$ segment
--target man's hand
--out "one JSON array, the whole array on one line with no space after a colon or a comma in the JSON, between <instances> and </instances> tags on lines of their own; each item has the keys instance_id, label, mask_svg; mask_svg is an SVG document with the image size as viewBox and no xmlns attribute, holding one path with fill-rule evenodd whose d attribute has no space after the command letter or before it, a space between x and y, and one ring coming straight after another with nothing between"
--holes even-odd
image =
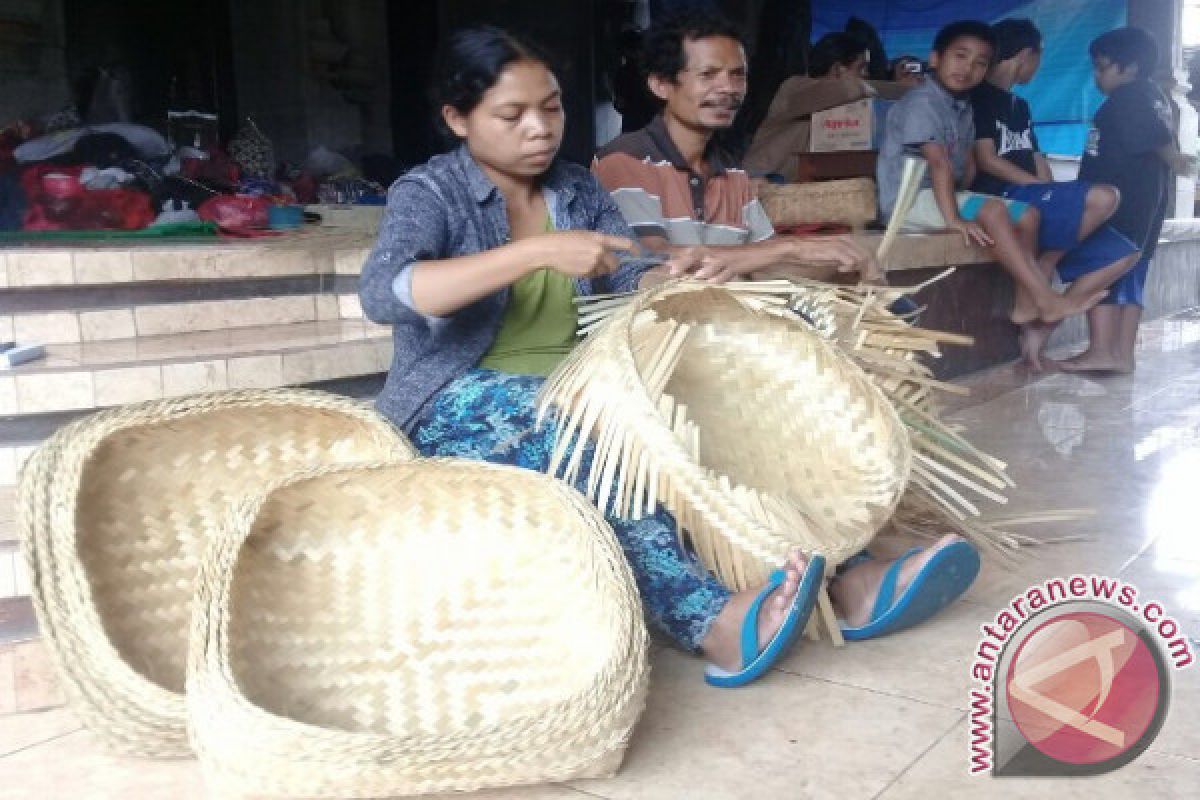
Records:
<instances>
[{"instance_id":1,"label":"man's hand","mask_svg":"<svg viewBox=\"0 0 1200 800\"><path fill-rule=\"evenodd\" d=\"M792 238L793 258L799 263L833 263L839 273L858 273L861 282L868 283L883 281L883 271L873 255L849 238L838 236L833 237Z\"/></svg>"},{"instance_id":2,"label":"man's hand","mask_svg":"<svg viewBox=\"0 0 1200 800\"><path fill-rule=\"evenodd\" d=\"M739 276L737 269L726 259L721 257L721 248L709 248L698 246L677 251L670 260L665 263L672 278L684 277L716 284L728 282Z\"/></svg>"},{"instance_id":3,"label":"man's hand","mask_svg":"<svg viewBox=\"0 0 1200 800\"><path fill-rule=\"evenodd\" d=\"M975 244L982 247L991 247L994 243L992 237L977 223L960 218L947 224L947 228L959 231L963 237L964 243L968 246Z\"/></svg>"}]
</instances>

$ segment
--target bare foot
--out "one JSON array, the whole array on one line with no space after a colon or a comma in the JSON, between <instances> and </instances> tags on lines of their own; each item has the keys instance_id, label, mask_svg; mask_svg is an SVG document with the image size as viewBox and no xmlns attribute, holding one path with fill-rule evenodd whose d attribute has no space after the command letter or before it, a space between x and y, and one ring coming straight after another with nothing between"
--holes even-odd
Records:
<instances>
[{"instance_id":1,"label":"bare foot","mask_svg":"<svg viewBox=\"0 0 1200 800\"><path fill-rule=\"evenodd\" d=\"M1117 357L1107 353L1100 353L1094 352L1089 349L1078 355L1060 362L1058 367L1065 372L1087 372L1128 374L1133 372L1135 368L1135 363L1133 358L1126 359Z\"/></svg>"},{"instance_id":2,"label":"bare foot","mask_svg":"<svg viewBox=\"0 0 1200 800\"><path fill-rule=\"evenodd\" d=\"M1033 372L1042 372L1046 365L1042 362L1042 353L1049 338L1057 326L1037 323L1031 323L1023 326L1020 335L1020 346L1022 358Z\"/></svg>"},{"instance_id":3,"label":"bare foot","mask_svg":"<svg viewBox=\"0 0 1200 800\"><path fill-rule=\"evenodd\" d=\"M1037 306L1029 295L1027 291L1019 287L1016 290L1016 294L1013 308L1010 314L1010 320L1017 325L1025 325L1038 319L1039 313Z\"/></svg>"},{"instance_id":4,"label":"bare foot","mask_svg":"<svg viewBox=\"0 0 1200 800\"><path fill-rule=\"evenodd\" d=\"M702 654L714 664L727 671L737 671L743 667L740 641L742 624L750 606L762 589L741 591L731 597L714 621L701 645ZM787 574L783 583L764 601L758 616L758 639L760 646L765 646L780 628L796 596L802 575L807 567L807 559L797 550L792 552L784 568Z\"/></svg>"},{"instance_id":5,"label":"bare foot","mask_svg":"<svg viewBox=\"0 0 1200 800\"><path fill-rule=\"evenodd\" d=\"M893 561L869 560L854 566L838 576L831 582L829 590L834 609L848 627L860 627L869 623L884 575ZM907 560L900 570L895 591L897 598L906 589L920 570L929 560L936 551L963 538L954 534L947 534L931 546Z\"/></svg>"},{"instance_id":6,"label":"bare foot","mask_svg":"<svg viewBox=\"0 0 1200 800\"><path fill-rule=\"evenodd\" d=\"M1107 290L1102 290L1084 299L1067 295L1052 294L1052 299L1046 307L1038 309L1038 318L1042 321L1049 324L1061 322L1065 318L1086 312L1100 302L1108 294Z\"/></svg>"}]
</instances>

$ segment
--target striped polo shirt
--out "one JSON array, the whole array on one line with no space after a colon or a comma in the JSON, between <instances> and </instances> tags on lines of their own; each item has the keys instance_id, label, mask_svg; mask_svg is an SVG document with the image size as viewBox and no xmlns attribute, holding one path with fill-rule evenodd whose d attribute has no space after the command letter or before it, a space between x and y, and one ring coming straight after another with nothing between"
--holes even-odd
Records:
<instances>
[{"instance_id":1,"label":"striped polo shirt","mask_svg":"<svg viewBox=\"0 0 1200 800\"><path fill-rule=\"evenodd\" d=\"M629 225L638 235L663 235L672 245L736 245L760 241L774 235L774 230L755 194L749 178L720 147L711 141L706 156L710 174L708 178L691 170L670 137L661 114L642 130L623 135L601 149L593 162L592 171L611 194Z\"/></svg>"}]
</instances>

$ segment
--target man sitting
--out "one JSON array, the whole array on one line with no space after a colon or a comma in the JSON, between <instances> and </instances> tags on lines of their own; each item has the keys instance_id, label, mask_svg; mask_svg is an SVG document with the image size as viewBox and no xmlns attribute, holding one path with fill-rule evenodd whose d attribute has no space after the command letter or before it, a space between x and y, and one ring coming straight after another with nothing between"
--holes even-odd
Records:
<instances>
[{"instance_id":1,"label":"man sitting","mask_svg":"<svg viewBox=\"0 0 1200 800\"><path fill-rule=\"evenodd\" d=\"M599 151L592 167L645 247L679 256L676 262L700 279L727 280L778 267L784 274L828 280L839 272L856 272L865 280L880 279L875 259L846 237L802 238L776 235L747 175L715 140L716 133L730 128L746 94L747 66L744 48L731 22L703 13L671 17L647 31L645 53L648 88L664 104L661 114L642 130L622 135Z\"/></svg>"}]
</instances>

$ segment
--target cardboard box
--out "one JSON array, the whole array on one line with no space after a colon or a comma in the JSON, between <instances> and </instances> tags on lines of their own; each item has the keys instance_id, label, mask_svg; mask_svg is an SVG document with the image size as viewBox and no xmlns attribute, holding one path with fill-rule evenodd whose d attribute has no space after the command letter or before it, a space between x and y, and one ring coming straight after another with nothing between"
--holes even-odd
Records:
<instances>
[{"instance_id":1,"label":"cardboard box","mask_svg":"<svg viewBox=\"0 0 1200 800\"><path fill-rule=\"evenodd\" d=\"M811 127L810 150L814 152L878 150L882 139L886 115L895 102L878 98L867 98L813 114Z\"/></svg>"}]
</instances>

